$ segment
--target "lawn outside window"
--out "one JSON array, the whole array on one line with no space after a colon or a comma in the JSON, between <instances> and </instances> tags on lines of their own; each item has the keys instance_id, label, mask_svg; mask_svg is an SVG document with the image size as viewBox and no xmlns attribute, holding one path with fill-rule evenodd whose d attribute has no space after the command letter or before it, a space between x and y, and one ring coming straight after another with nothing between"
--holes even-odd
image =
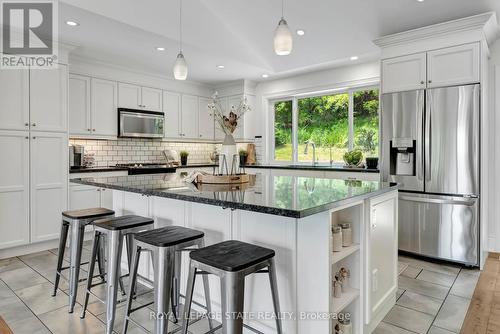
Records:
<instances>
[{"instance_id":1,"label":"lawn outside window","mask_svg":"<svg viewBox=\"0 0 500 334\"><path fill-rule=\"evenodd\" d=\"M304 154L306 142L314 142L316 146L316 159L319 164L334 164L343 163L343 154L349 150L358 149L363 151L364 157L378 157L379 115L379 88L374 86L332 92L327 94L294 96L270 101L270 106L272 113L272 136L275 140L271 140L271 161L275 163L306 164L312 163L312 149L308 149L308 154Z\"/></svg>"}]
</instances>

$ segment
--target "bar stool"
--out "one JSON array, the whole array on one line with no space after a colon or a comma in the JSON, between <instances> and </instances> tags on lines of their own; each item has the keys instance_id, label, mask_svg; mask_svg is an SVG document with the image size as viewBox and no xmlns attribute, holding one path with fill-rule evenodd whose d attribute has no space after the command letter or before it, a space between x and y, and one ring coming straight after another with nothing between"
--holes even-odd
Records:
<instances>
[{"instance_id":1,"label":"bar stool","mask_svg":"<svg viewBox=\"0 0 500 334\"><path fill-rule=\"evenodd\" d=\"M249 327L243 324L244 294L245 277L250 274L259 273L268 273L269 277L276 321L277 333L282 334L282 327L280 317L280 311L274 259L275 254L274 250L234 240L230 240L190 252L190 263L182 332L184 334L188 334L189 316L194 290L195 278L197 274L215 274L221 279L222 319L222 325L215 329L222 327L222 334L242 334L244 327Z\"/></svg>"},{"instance_id":2,"label":"bar stool","mask_svg":"<svg viewBox=\"0 0 500 334\"><path fill-rule=\"evenodd\" d=\"M134 234L151 229L154 223L153 219L132 215L108 218L94 221L92 224L95 230L89 271L88 274L86 292L81 318L84 318L88 304L90 293L106 305L106 315L107 323L106 334L112 334L115 317L117 301L117 287L121 278L121 257L123 246L123 239L126 239L129 270L130 274L132 249ZM94 277L95 260L97 256L98 250L104 240L106 244L106 258L107 262L106 279L106 301L101 300L90 290L94 287L105 283L91 284Z\"/></svg>"},{"instance_id":3,"label":"bar stool","mask_svg":"<svg viewBox=\"0 0 500 334\"><path fill-rule=\"evenodd\" d=\"M171 296L172 302L172 311L175 317L179 306L180 294L180 283L182 252L193 250L187 247L197 246L199 248L204 247L204 233L196 230L178 226L170 226L139 233L135 235L133 259L131 271L126 314L124 323L123 334L126 334L129 321L135 322L130 317L131 313L150 305L151 303L132 309L133 293L136 284L137 276L137 270L141 253L145 251L151 253L154 273L154 309L156 317L154 327L154 333L159 334L164 334L168 333L169 294ZM203 282L205 293L206 308L209 315L208 319L210 329L214 329L210 315L211 309L208 277L204 276Z\"/></svg>"},{"instance_id":4,"label":"bar stool","mask_svg":"<svg viewBox=\"0 0 500 334\"><path fill-rule=\"evenodd\" d=\"M67 280L69 284L69 313L73 312L76 301L79 279L80 267L89 262L81 263L81 258L85 229L85 227L97 219L101 219L107 217L114 217L115 211L104 208L87 208L89 209L74 210L62 212L62 219L58 253L58 257L55 280L52 296L56 296L61 276ZM71 227L70 246L70 263L69 267L63 267L64 256L68 233ZM100 274L103 276L104 265L101 252L99 252L98 261ZM70 268L68 280L62 275L62 271Z\"/></svg>"}]
</instances>

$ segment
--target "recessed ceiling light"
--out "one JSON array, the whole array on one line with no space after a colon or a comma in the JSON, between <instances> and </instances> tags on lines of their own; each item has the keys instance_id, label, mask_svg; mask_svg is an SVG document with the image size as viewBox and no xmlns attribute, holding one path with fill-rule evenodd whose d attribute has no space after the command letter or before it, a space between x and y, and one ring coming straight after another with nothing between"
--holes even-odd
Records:
<instances>
[{"instance_id":1,"label":"recessed ceiling light","mask_svg":"<svg viewBox=\"0 0 500 334\"><path fill-rule=\"evenodd\" d=\"M79 26L79 23L74 21L69 20L65 22L67 23L66 24L70 26Z\"/></svg>"},{"instance_id":2,"label":"recessed ceiling light","mask_svg":"<svg viewBox=\"0 0 500 334\"><path fill-rule=\"evenodd\" d=\"M217 68L219 69L223 69L226 67L223 65L217 65Z\"/></svg>"},{"instance_id":3,"label":"recessed ceiling light","mask_svg":"<svg viewBox=\"0 0 500 334\"><path fill-rule=\"evenodd\" d=\"M267 74L262 74L262 78L267 78L270 76Z\"/></svg>"},{"instance_id":4,"label":"recessed ceiling light","mask_svg":"<svg viewBox=\"0 0 500 334\"><path fill-rule=\"evenodd\" d=\"M417 0L417 2L424 2L426 0Z\"/></svg>"},{"instance_id":5,"label":"recessed ceiling light","mask_svg":"<svg viewBox=\"0 0 500 334\"><path fill-rule=\"evenodd\" d=\"M357 56L351 56L350 59L352 61L358 60L360 58Z\"/></svg>"},{"instance_id":6,"label":"recessed ceiling light","mask_svg":"<svg viewBox=\"0 0 500 334\"><path fill-rule=\"evenodd\" d=\"M163 47L156 47L156 50L159 51L163 51L166 49Z\"/></svg>"},{"instance_id":7,"label":"recessed ceiling light","mask_svg":"<svg viewBox=\"0 0 500 334\"><path fill-rule=\"evenodd\" d=\"M297 29L299 30L296 30L297 35L300 36L304 36L305 34L305 30L301 29Z\"/></svg>"}]
</instances>

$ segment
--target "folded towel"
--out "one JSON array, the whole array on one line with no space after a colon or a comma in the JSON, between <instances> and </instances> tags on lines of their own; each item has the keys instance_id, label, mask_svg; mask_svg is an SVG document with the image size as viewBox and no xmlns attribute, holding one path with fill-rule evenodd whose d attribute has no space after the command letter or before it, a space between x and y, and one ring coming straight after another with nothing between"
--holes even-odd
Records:
<instances>
[{"instance_id":1,"label":"folded towel","mask_svg":"<svg viewBox=\"0 0 500 334\"><path fill-rule=\"evenodd\" d=\"M201 175L209 175L210 173L203 171L197 170L195 170L191 172L183 179L184 182L191 183L195 182L198 176Z\"/></svg>"}]
</instances>

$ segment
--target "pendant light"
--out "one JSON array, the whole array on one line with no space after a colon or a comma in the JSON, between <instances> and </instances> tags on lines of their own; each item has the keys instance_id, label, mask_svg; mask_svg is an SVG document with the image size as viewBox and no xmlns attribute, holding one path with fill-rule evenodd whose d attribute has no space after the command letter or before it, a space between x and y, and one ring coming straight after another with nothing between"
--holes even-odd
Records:
<instances>
[{"instance_id":1,"label":"pendant light","mask_svg":"<svg viewBox=\"0 0 500 334\"><path fill-rule=\"evenodd\" d=\"M182 51L182 0L179 0L180 19L179 20L180 43L180 50L177 56L173 69L174 78L177 80L186 80L188 72L187 64L183 54Z\"/></svg>"},{"instance_id":2,"label":"pendant light","mask_svg":"<svg viewBox=\"0 0 500 334\"><path fill-rule=\"evenodd\" d=\"M288 55L291 53L293 46L293 41L292 34L288 26L287 22L284 18L284 0L282 0L282 15L274 34L274 50L277 55Z\"/></svg>"}]
</instances>

